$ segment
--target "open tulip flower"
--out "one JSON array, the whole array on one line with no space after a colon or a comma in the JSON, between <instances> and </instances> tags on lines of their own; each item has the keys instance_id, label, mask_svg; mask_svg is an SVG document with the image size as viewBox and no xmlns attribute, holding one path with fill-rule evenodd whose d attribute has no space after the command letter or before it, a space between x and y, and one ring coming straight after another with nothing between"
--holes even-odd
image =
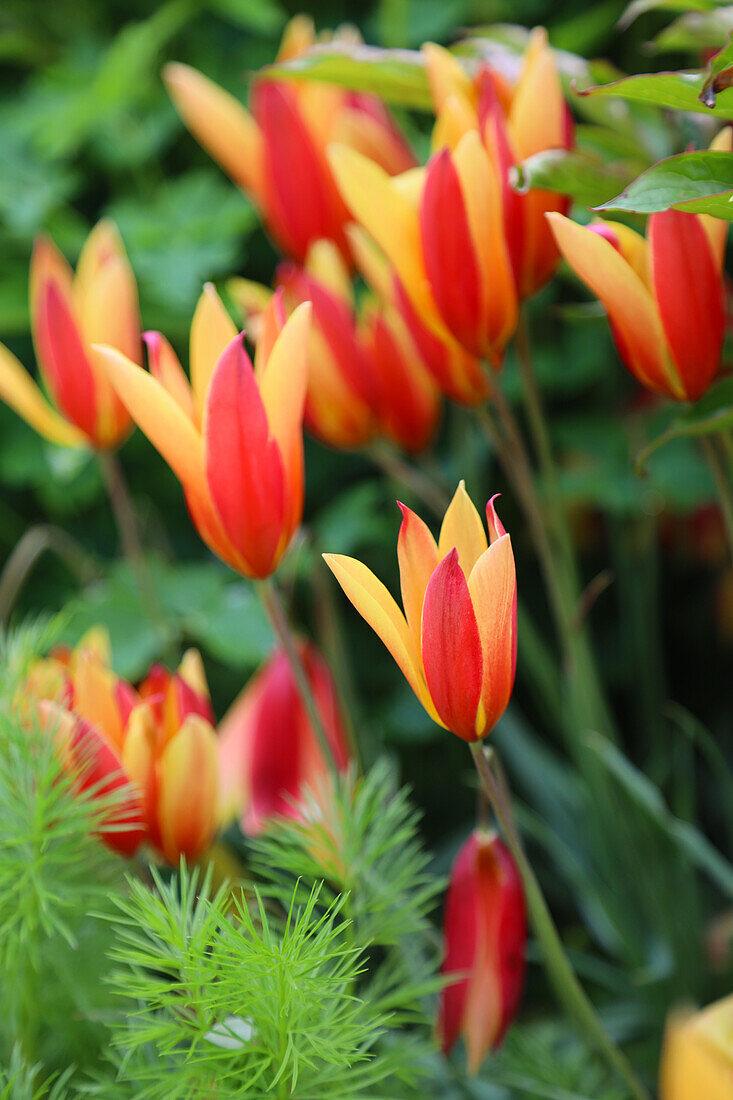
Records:
<instances>
[{"instance_id":1,"label":"open tulip flower","mask_svg":"<svg viewBox=\"0 0 733 1100\"><path fill-rule=\"evenodd\" d=\"M260 831L265 821L274 815L299 817L298 798L306 787L313 793L328 773L328 766L303 704L288 660L284 652L277 650L245 688L220 724L219 751L221 814L225 822L236 816L244 832L251 835ZM349 763L350 755L331 674L322 657L311 643L301 643L301 656L337 768L344 770Z\"/></svg>"},{"instance_id":2,"label":"open tulip flower","mask_svg":"<svg viewBox=\"0 0 733 1100\"><path fill-rule=\"evenodd\" d=\"M433 43L422 47L437 117L431 144L437 153L446 148L456 150L468 132L478 132L484 147L499 171L503 225L517 295L522 299L532 294L550 278L557 264L558 252L545 218L546 211L567 211L569 199L559 194L535 189L520 195L509 186L509 171L513 165L534 154L551 148L570 148L573 140L572 120L563 96L558 70L544 30L538 28L530 34L517 79L513 83L502 73L483 63L474 79L470 78L458 60L446 50ZM470 193L462 177L463 192L471 220ZM447 167L440 170L448 178Z\"/></svg>"},{"instance_id":3,"label":"open tulip flower","mask_svg":"<svg viewBox=\"0 0 733 1100\"><path fill-rule=\"evenodd\" d=\"M97 359L135 421L172 468L183 487L191 516L204 542L231 567L248 577L265 578L276 569L299 523L304 505L302 423L307 375L307 354L310 306L303 303L287 321L278 295L265 310L254 368L239 334L212 285L207 285L200 299L191 326L189 382L171 346L160 333L146 333L150 374L113 348L96 346Z\"/></svg>"},{"instance_id":4,"label":"open tulip flower","mask_svg":"<svg viewBox=\"0 0 733 1100\"><path fill-rule=\"evenodd\" d=\"M527 927L526 907L520 874L508 850L496 833L476 830L462 847L453 865L446 900L443 924L444 956L442 976L459 975L441 990L437 1031L442 1048L447 1055L462 1034L466 1047L469 1071L475 1075L489 1050L500 1045L507 1029L517 1015L524 986Z\"/></svg>"},{"instance_id":5,"label":"open tulip flower","mask_svg":"<svg viewBox=\"0 0 733 1100\"><path fill-rule=\"evenodd\" d=\"M694 401L705 393L718 371L725 331L724 289L722 264L727 223L673 210L649 215L646 239L621 223L600 221L590 226L580 226L559 214L549 215L559 248L570 266L603 304L607 312L617 349L626 366L643 386L677 400Z\"/></svg>"},{"instance_id":6,"label":"open tulip flower","mask_svg":"<svg viewBox=\"0 0 733 1100\"><path fill-rule=\"evenodd\" d=\"M661 1100L729 1100L733 1093L733 994L698 1012L678 1013L672 1016L667 1025L662 1055L659 1087Z\"/></svg>"},{"instance_id":7,"label":"open tulip flower","mask_svg":"<svg viewBox=\"0 0 733 1100\"><path fill-rule=\"evenodd\" d=\"M0 397L48 441L64 446L110 449L117 447L130 431L131 419L90 350L96 341L111 345L134 362L141 362L140 324L136 283L117 230L109 220L99 222L88 237L80 255L75 273L51 241L40 237L34 245L30 271L30 317L38 364L50 401L7 347L0 345Z\"/></svg>"},{"instance_id":8,"label":"open tulip flower","mask_svg":"<svg viewBox=\"0 0 733 1100\"><path fill-rule=\"evenodd\" d=\"M506 708L513 688L516 663L516 576L511 541L498 518L493 498L486 504L490 545L479 515L461 482L445 515L437 544L424 522L408 508L400 504L403 517L397 545L404 615L384 585L359 560L329 553L323 556L349 599L386 645L427 712L435 721L470 743L489 735Z\"/></svg>"},{"instance_id":9,"label":"open tulip flower","mask_svg":"<svg viewBox=\"0 0 733 1100\"><path fill-rule=\"evenodd\" d=\"M259 78L252 87L251 114L238 100L190 67L176 63L165 66L165 83L180 115L195 137L256 205L273 238L286 253L302 263L312 242L322 238L332 239L348 255L344 227L350 218L330 172L325 153L328 143L338 140L375 158L388 173L401 172L414 165L414 157L382 102L375 96L359 94L318 82ZM277 60L288 62L315 43L313 24L305 17L297 17L287 27Z\"/></svg>"}]
</instances>

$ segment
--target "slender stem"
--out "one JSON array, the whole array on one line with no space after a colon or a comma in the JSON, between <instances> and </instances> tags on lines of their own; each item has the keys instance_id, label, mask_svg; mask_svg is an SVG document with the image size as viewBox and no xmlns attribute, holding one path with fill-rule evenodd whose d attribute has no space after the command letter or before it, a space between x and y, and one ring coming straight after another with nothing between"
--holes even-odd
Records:
<instances>
[{"instance_id":1,"label":"slender stem","mask_svg":"<svg viewBox=\"0 0 733 1100\"><path fill-rule=\"evenodd\" d=\"M725 464L718 448L716 439L703 435L700 439L702 448L711 470L715 483L725 527L731 556L733 559L733 487L725 468Z\"/></svg>"},{"instance_id":2,"label":"slender stem","mask_svg":"<svg viewBox=\"0 0 733 1100\"><path fill-rule=\"evenodd\" d=\"M71 536L61 529L48 525L38 525L28 529L12 550L0 575L0 623L6 624L17 597L36 563L44 552L50 551L60 558L77 577L81 585L86 584L99 575L98 565Z\"/></svg>"},{"instance_id":3,"label":"slender stem","mask_svg":"<svg viewBox=\"0 0 733 1100\"><path fill-rule=\"evenodd\" d=\"M650 1100L649 1094L637 1077L626 1057L613 1042L607 1033L594 1007L581 986L568 959L540 886L523 848L512 813L508 789L503 778L497 778L489 764L481 742L473 742L470 746L480 783L492 807L522 878L531 922L542 951L547 972L559 1001L590 1041L596 1047L616 1073L624 1080L635 1100Z\"/></svg>"},{"instance_id":4,"label":"slender stem","mask_svg":"<svg viewBox=\"0 0 733 1100\"><path fill-rule=\"evenodd\" d=\"M450 495L430 477L421 470L405 461L391 446L383 441L379 441L370 446L367 452L370 458L391 478L407 488L437 514L442 516L450 502Z\"/></svg>"},{"instance_id":5,"label":"slender stem","mask_svg":"<svg viewBox=\"0 0 733 1100\"><path fill-rule=\"evenodd\" d=\"M329 739L296 642L290 627L277 587L271 577L254 583L259 598L271 624L274 632L288 659L302 701L307 712L325 760L334 779L338 776L338 770Z\"/></svg>"}]
</instances>

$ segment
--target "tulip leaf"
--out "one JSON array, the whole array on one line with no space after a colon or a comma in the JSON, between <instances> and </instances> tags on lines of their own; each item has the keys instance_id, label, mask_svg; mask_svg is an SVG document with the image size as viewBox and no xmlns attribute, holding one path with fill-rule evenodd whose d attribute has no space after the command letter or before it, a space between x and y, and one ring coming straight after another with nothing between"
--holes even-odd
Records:
<instances>
[{"instance_id":1,"label":"tulip leaf","mask_svg":"<svg viewBox=\"0 0 733 1100\"><path fill-rule=\"evenodd\" d=\"M662 30L653 40L652 44L656 53L688 51L698 53L702 50L725 45L733 20L733 5L707 11L688 11Z\"/></svg>"},{"instance_id":2,"label":"tulip leaf","mask_svg":"<svg viewBox=\"0 0 733 1100\"><path fill-rule=\"evenodd\" d=\"M649 457L666 444L679 438L704 436L733 428L733 377L726 377L694 405L676 415L667 429L645 446L636 456L635 465L637 474L643 474Z\"/></svg>"},{"instance_id":3,"label":"tulip leaf","mask_svg":"<svg viewBox=\"0 0 733 1100\"><path fill-rule=\"evenodd\" d=\"M733 88L724 89L716 98L714 106L708 106L700 100L706 80L706 73L699 71L680 71L635 75L622 78L606 84L596 85L576 92L579 96L592 98L617 97L627 101L690 112L716 116L727 119L733 116Z\"/></svg>"},{"instance_id":4,"label":"tulip leaf","mask_svg":"<svg viewBox=\"0 0 733 1100\"><path fill-rule=\"evenodd\" d=\"M612 193L622 180L629 180L631 173L618 164L608 164L595 154L577 150L551 149L536 153L520 163L511 170L511 183L514 189L523 194L534 188L552 191L571 196L578 203L589 206L599 205Z\"/></svg>"},{"instance_id":5,"label":"tulip leaf","mask_svg":"<svg viewBox=\"0 0 733 1100\"><path fill-rule=\"evenodd\" d=\"M714 0L631 0L624 11L618 24L621 29L626 29L640 16L650 11L658 11L705 12L714 7Z\"/></svg>"},{"instance_id":6,"label":"tulip leaf","mask_svg":"<svg viewBox=\"0 0 733 1100\"><path fill-rule=\"evenodd\" d=\"M423 59L419 51L400 49L382 49L357 43L338 43L312 47L297 57L262 69L261 75L281 79L311 79L347 87L356 91L376 94L390 103L425 111L432 111L433 105Z\"/></svg>"},{"instance_id":7,"label":"tulip leaf","mask_svg":"<svg viewBox=\"0 0 733 1100\"><path fill-rule=\"evenodd\" d=\"M729 35L727 43L708 61L708 74L700 94L700 100L706 107L713 108L716 104L718 95L733 86L733 35Z\"/></svg>"},{"instance_id":8,"label":"tulip leaf","mask_svg":"<svg viewBox=\"0 0 733 1100\"><path fill-rule=\"evenodd\" d=\"M733 153L707 150L668 157L645 171L620 194L595 208L605 210L632 211L638 213L653 213L673 208L691 213L707 214L726 220L733 220Z\"/></svg>"}]
</instances>

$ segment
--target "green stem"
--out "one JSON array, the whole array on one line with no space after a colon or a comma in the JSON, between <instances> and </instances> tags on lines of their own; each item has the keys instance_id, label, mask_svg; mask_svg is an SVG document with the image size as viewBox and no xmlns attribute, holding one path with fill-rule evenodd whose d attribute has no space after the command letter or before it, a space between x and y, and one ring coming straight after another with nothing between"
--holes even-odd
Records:
<instances>
[{"instance_id":1,"label":"green stem","mask_svg":"<svg viewBox=\"0 0 733 1100\"><path fill-rule=\"evenodd\" d=\"M731 556L733 559L733 487L715 438L704 435L699 438L702 448L711 470L715 483L722 515L726 531Z\"/></svg>"},{"instance_id":2,"label":"green stem","mask_svg":"<svg viewBox=\"0 0 733 1100\"><path fill-rule=\"evenodd\" d=\"M271 624L273 631L288 659L301 699L307 712L325 760L334 779L338 778L338 770L329 739L296 642L276 586L272 577L254 582L258 596Z\"/></svg>"},{"instance_id":3,"label":"green stem","mask_svg":"<svg viewBox=\"0 0 733 1100\"><path fill-rule=\"evenodd\" d=\"M443 488L421 470L405 461L389 444L379 440L367 449L367 454L378 467L394 481L404 486L437 514L442 516L450 503L450 496Z\"/></svg>"},{"instance_id":4,"label":"green stem","mask_svg":"<svg viewBox=\"0 0 733 1100\"><path fill-rule=\"evenodd\" d=\"M478 741L470 744L480 783L491 805L522 878L531 922L542 952L546 970L558 999L569 1015L610 1066L626 1084L635 1100L650 1100L649 1094L637 1077L626 1057L613 1042L606 1031L594 1007L581 986L568 959L540 886L523 848L512 814L508 792L504 783L494 775L483 749L482 742Z\"/></svg>"},{"instance_id":5,"label":"green stem","mask_svg":"<svg viewBox=\"0 0 733 1100\"><path fill-rule=\"evenodd\" d=\"M7 624L12 609L21 590L37 561L46 550L54 553L76 576L82 586L99 576L98 565L75 540L63 530L49 525L38 525L28 529L15 546L4 566L0 579L0 623Z\"/></svg>"}]
</instances>

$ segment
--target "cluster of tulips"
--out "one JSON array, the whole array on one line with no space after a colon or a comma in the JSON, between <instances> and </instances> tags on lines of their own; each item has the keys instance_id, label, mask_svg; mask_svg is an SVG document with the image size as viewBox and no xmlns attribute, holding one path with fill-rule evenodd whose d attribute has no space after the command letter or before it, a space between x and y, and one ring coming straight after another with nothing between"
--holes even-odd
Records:
<instances>
[{"instance_id":1,"label":"cluster of tulips","mask_svg":"<svg viewBox=\"0 0 733 1100\"><path fill-rule=\"evenodd\" d=\"M362 448L381 437L410 452L424 450L435 433L443 398L473 406L490 399L505 348L516 331L521 303L551 279L561 254L605 306L620 356L642 385L680 401L700 398L718 370L725 325L722 268L726 223L675 211L650 216L646 240L623 224L571 222L564 196L540 190L518 195L508 183L511 165L543 149L571 147L574 129L546 35L538 29L513 75L482 64L472 76L448 51L430 44L422 49L436 116L429 163L420 165L380 99L307 80L255 79L250 111L204 76L180 63L167 66L164 81L186 126L255 205L283 257L271 289L237 277L226 288L240 315L236 324L213 285L204 287L191 323L188 374L163 334L141 330L135 279L115 227L104 220L91 232L74 272L49 240L39 240L31 262L30 289L33 336L46 396L7 349L0 347L0 396L45 437L58 445L115 451L137 424L180 480L191 517L204 543L242 576L263 582L277 569L301 521L304 493L303 428L333 447ZM298 814L298 793L334 767L348 768L351 754L330 672L310 642L278 650L216 727L200 656L189 651L175 673L156 665L136 688L114 675L104 636L94 634L72 652L56 651L32 670L27 692L80 784L104 794L124 787L124 801L101 831L103 841L128 856L146 844L170 863L202 856L222 823L237 816L245 832L256 832L272 814ZM444 517L437 541L422 519L404 505L397 546L403 609L364 563L335 553L324 556L346 596L379 636L432 720L473 745L490 735L512 696L517 653L517 589L511 540L489 500L485 525L461 482ZM500 1040L518 1009L523 985L526 920L522 877L514 857L496 833L478 829L461 849L454 866L445 908L445 974L458 976L442 993L438 1028L446 1051L463 1035L472 1070ZM314 42L310 23L298 17L285 32L279 60L291 60ZM675 1029L674 1058L685 1060L685 1042L705 1061L690 1026ZM730 133L722 133L715 148L731 150ZM303 677L317 714L303 703ZM355 273L367 286L355 296ZM253 358L238 323L246 326Z\"/></svg>"}]
</instances>

